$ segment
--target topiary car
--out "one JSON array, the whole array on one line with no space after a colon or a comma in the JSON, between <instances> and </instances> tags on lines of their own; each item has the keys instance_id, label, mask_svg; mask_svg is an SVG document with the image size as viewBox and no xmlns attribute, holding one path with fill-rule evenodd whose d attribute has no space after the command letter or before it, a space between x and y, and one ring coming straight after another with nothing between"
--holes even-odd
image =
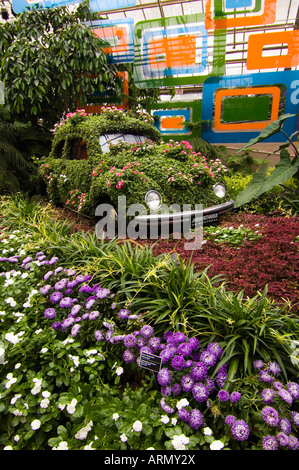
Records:
<instances>
[{"instance_id":1,"label":"topiary car","mask_svg":"<svg viewBox=\"0 0 299 470\"><path fill-rule=\"evenodd\" d=\"M126 206L140 204L145 210L133 215L135 222L147 227L151 224L162 226L166 221L171 230L184 220L194 222L201 212L204 224L216 223L220 214L233 208L233 202L225 191L224 176L227 170L220 160L209 161L200 153L194 152L189 142L164 142L154 123L154 119L146 112L135 113L114 107L104 108L103 113L96 115L88 115L82 110L66 115L55 127L51 153L40 160L40 172L47 186L47 191L52 203L56 205L61 204L89 216L95 216L97 206L105 204L111 206L117 214L119 207L119 195L125 197ZM199 204L203 204L203 213L198 208Z\"/></svg>"}]
</instances>

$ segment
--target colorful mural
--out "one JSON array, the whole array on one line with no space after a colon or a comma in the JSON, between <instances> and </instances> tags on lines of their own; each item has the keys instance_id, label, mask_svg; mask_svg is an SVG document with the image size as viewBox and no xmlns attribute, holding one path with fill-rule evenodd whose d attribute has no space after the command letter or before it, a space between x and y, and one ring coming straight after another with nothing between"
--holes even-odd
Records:
<instances>
[{"instance_id":1,"label":"colorful mural","mask_svg":"<svg viewBox=\"0 0 299 470\"><path fill-rule=\"evenodd\" d=\"M133 76L136 86L142 89L164 87L200 86L202 91L202 102L189 101L182 103L175 102L163 103L153 107L149 110L155 118L156 125L165 138L184 139L194 134L185 123L204 121L201 131L201 137L211 143L245 142L254 137L267 125L284 113L299 114L299 30L295 28L282 30L278 28L267 32L276 22L279 0L204 0L204 13L173 16L141 21L135 21L127 10L125 18L117 18L117 13L113 14L113 19L102 19L88 24L96 36L105 39L108 45L104 50L110 63L120 64L133 63ZM246 33L244 53L246 62L245 74L233 74L228 66L228 56L231 46L228 42L228 33L238 34L238 28ZM125 8L136 4L136 0L91 0L90 4L92 12ZM298 115L284 123L290 135L298 129ZM46 0L37 3L43 7L73 3L71 0ZM21 11L25 5L36 3L36 0L12 0L15 12ZM277 134L268 140L281 139L281 135Z\"/></svg>"}]
</instances>

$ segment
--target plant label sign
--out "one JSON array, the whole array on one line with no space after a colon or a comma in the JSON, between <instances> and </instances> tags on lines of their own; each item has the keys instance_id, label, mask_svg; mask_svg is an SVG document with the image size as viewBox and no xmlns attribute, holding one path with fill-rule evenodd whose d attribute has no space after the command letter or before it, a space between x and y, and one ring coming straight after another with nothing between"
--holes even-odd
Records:
<instances>
[{"instance_id":1,"label":"plant label sign","mask_svg":"<svg viewBox=\"0 0 299 470\"><path fill-rule=\"evenodd\" d=\"M140 367L145 368L151 370L155 372L159 372L162 362L162 358L158 356L145 352L141 352L140 361Z\"/></svg>"}]
</instances>

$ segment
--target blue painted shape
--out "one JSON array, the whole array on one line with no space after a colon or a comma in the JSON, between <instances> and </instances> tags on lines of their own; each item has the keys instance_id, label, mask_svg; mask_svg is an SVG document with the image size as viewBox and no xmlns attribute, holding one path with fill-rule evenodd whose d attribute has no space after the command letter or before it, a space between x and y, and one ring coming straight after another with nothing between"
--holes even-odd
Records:
<instances>
[{"instance_id":1,"label":"blue painted shape","mask_svg":"<svg viewBox=\"0 0 299 470\"><path fill-rule=\"evenodd\" d=\"M82 3L83 0L45 0L41 1L29 0L12 0L12 8L15 13L21 13L27 9L27 7L31 7L37 4L39 8L51 8L57 6L73 5ZM127 7L136 5L136 0L90 0L90 10L93 12L97 12Z\"/></svg>"},{"instance_id":2,"label":"blue painted shape","mask_svg":"<svg viewBox=\"0 0 299 470\"><path fill-rule=\"evenodd\" d=\"M246 131L242 130L236 131L216 131L212 129L213 117L213 101L215 92L221 88L228 89L233 89L237 87L250 87L264 85L271 86L286 85L285 105L283 114L299 114L299 86L298 71L293 71L269 72L247 75L208 77L203 84L202 109L202 120L207 120L211 123L209 126L202 124L201 137L209 143L245 143L259 135L260 131ZM290 137L299 127L299 116L295 116L286 120L283 125L283 129ZM285 138L282 133L278 133L265 140L265 142L285 142Z\"/></svg>"},{"instance_id":3,"label":"blue painted shape","mask_svg":"<svg viewBox=\"0 0 299 470\"><path fill-rule=\"evenodd\" d=\"M163 28L161 27L157 30L146 31L143 35L143 51L142 62L144 77L149 78L160 78L162 73L164 77L176 75L202 74L207 68L208 50L208 32L203 25L198 24L196 25L189 25L187 24L183 26L172 28ZM149 54L150 47L149 44L154 38L165 37L172 38L181 35L187 35L191 33L199 34L202 39L201 62L200 64L194 64L194 66L184 67L175 67L167 68L155 71L150 67Z\"/></svg>"},{"instance_id":4,"label":"blue painted shape","mask_svg":"<svg viewBox=\"0 0 299 470\"><path fill-rule=\"evenodd\" d=\"M116 52L109 54L107 52L107 63L129 63L134 62L134 18L121 18L123 19L109 20L110 19L104 20L99 20L87 22L85 23L92 29L103 27L111 27L119 25L125 25L128 33L127 51Z\"/></svg>"},{"instance_id":5,"label":"blue painted shape","mask_svg":"<svg viewBox=\"0 0 299 470\"><path fill-rule=\"evenodd\" d=\"M225 8L228 9L235 9L242 8L253 7L253 0L225 0Z\"/></svg>"},{"instance_id":6,"label":"blue painted shape","mask_svg":"<svg viewBox=\"0 0 299 470\"><path fill-rule=\"evenodd\" d=\"M153 117L157 116L160 118L159 121L155 121L155 127L159 130L162 135L165 134L165 135L170 134L188 134L190 133L189 129L182 127L182 129L170 129L166 130L161 127L161 122L160 120L167 117L179 117L183 116L185 121L191 122L191 113L190 109L182 109L176 108L178 109L167 109L155 110L151 113Z\"/></svg>"}]
</instances>

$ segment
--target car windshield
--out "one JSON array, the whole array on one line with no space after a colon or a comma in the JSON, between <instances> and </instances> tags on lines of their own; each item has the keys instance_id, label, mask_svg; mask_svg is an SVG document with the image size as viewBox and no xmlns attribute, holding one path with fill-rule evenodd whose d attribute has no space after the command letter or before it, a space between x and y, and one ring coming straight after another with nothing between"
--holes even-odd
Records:
<instances>
[{"instance_id":1,"label":"car windshield","mask_svg":"<svg viewBox=\"0 0 299 470\"><path fill-rule=\"evenodd\" d=\"M139 135L127 134L105 134L100 136L99 142L101 146L103 153L108 152L111 144L117 144L118 142L139 143L145 142L145 140L149 140L147 137Z\"/></svg>"}]
</instances>

